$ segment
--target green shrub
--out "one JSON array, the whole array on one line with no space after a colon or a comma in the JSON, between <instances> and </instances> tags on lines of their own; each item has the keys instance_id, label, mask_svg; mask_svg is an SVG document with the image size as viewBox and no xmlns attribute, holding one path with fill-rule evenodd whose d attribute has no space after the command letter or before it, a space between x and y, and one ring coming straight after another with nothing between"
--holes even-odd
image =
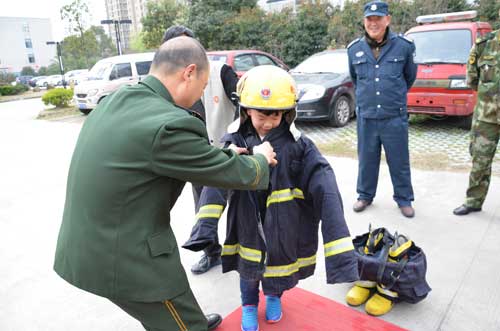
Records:
<instances>
[{"instance_id":1,"label":"green shrub","mask_svg":"<svg viewBox=\"0 0 500 331\"><path fill-rule=\"evenodd\" d=\"M17 84L16 86L15 84L15 89L20 92L17 93L27 92L26 91L30 90L29 86L24 84Z\"/></svg>"},{"instance_id":2,"label":"green shrub","mask_svg":"<svg viewBox=\"0 0 500 331\"><path fill-rule=\"evenodd\" d=\"M9 84L5 85L0 85L0 95L14 95L19 94L29 89L28 87L22 84L18 84L14 86Z\"/></svg>"},{"instance_id":3,"label":"green shrub","mask_svg":"<svg viewBox=\"0 0 500 331\"><path fill-rule=\"evenodd\" d=\"M72 89L68 89L56 88L58 89L53 89L45 93L42 97L42 100L46 106L50 104L53 105L57 107L66 107L70 104L69 103L73 97L73 91Z\"/></svg>"}]
</instances>

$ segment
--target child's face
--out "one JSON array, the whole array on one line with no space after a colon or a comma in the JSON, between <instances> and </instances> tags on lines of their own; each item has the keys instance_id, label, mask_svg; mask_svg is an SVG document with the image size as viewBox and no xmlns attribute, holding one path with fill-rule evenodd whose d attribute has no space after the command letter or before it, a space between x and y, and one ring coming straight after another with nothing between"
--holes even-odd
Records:
<instances>
[{"instance_id":1,"label":"child's face","mask_svg":"<svg viewBox=\"0 0 500 331\"><path fill-rule=\"evenodd\" d=\"M265 115L265 114L254 109L247 109L247 113L251 120L253 126L259 135L259 136L263 137L267 135L272 129L278 127L281 122L282 117L283 113L280 111L276 111L269 115Z\"/></svg>"}]
</instances>

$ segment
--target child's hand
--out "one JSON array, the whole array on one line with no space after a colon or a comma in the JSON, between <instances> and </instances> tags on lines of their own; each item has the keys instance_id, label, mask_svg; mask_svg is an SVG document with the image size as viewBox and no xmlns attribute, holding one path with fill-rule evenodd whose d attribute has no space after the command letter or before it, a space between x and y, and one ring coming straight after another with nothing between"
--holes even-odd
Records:
<instances>
[{"instance_id":1,"label":"child's hand","mask_svg":"<svg viewBox=\"0 0 500 331\"><path fill-rule=\"evenodd\" d=\"M239 147L233 144L231 144L227 147L230 149L234 151L238 154L249 154L249 152L246 148L242 147Z\"/></svg>"},{"instance_id":2,"label":"child's hand","mask_svg":"<svg viewBox=\"0 0 500 331\"><path fill-rule=\"evenodd\" d=\"M265 156L270 166L274 166L277 165L278 161L276 159L276 154L273 149L273 148L270 143L266 141L266 142L263 143L257 146L253 147L253 153L254 155L259 154L261 154Z\"/></svg>"}]
</instances>

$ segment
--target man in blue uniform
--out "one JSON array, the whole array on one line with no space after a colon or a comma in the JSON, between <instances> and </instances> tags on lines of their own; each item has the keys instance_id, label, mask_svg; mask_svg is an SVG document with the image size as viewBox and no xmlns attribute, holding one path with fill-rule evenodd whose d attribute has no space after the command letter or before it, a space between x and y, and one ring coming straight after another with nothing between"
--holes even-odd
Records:
<instances>
[{"instance_id":1,"label":"man in blue uniform","mask_svg":"<svg viewBox=\"0 0 500 331\"><path fill-rule=\"evenodd\" d=\"M358 199L352 208L357 212L361 212L372 203L376 193L380 161L381 147L383 145L394 189L394 198L404 217L413 217L415 213L411 205L414 199L411 179L408 144L407 92L415 80L417 67L413 61L415 47L412 41L390 31L389 26L391 19L387 3L380 1L371 1L364 6L364 19L365 35L355 40L348 46L349 68L352 79L355 84L359 164L357 185Z\"/></svg>"}]
</instances>

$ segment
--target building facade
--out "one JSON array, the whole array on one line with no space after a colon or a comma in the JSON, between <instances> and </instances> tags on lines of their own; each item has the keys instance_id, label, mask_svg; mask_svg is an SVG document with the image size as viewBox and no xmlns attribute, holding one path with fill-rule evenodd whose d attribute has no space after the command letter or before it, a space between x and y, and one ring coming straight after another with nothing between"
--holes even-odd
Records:
<instances>
[{"instance_id":1,"label":"building facade","mask_svg":"<svg viewBox=\"0 0 500 331\"><path fill-rule=\"evenodd\" d=\"M147 2L153 2L159 0L105 0L105 4L107 17L108 20L117 20L130 19L132 24L119 24L120 31L121 47L124 52L129 49L132 38L140 33L142 29L141 19L146 15ZM108 31L110 36L116 44L116 32L114 24L109 24ZM189 4L186 0L176 0L176 3L187 5Z\"/></svg>"},{"instance_id":2,"label":"building facade","mask_svg":"<svg viewBox=\"0 0 500 331\"><path fill-rule=\"evenodd\" d=\"M131 18L132 22L131 26L133 35L135 35L139 34L142 29L142 25L141 20L145 15L146 11L146 2L149 0L129 0L129 6L131 13Z\"/></svg>"},{"instance_id":3,"label":"building facade","mask_svg":"<svg viewBox=\"0 0 500 331\"><path fill-rule=\"evenodd\" d=\"M128 19L132 20L132 8L131 4L134 0L105 0L105 4L107 19L114 20L123 20ZM122 51L125 51L130 48L130 43L132 35L132 29L131 24L120 24L119 27L121 46ZM114 24L108 24L109 34L113 40L116 45L117 42L117 32Z\"/></svg>"},{"instance_id":4,"label":"building facade","mask_svg":"<svg viewBox=\"0 0 500 331\"><path fill-rule=\"evenodd\" d=\"M0 17L0 71L4 72L17 74L21 71L23 67L31 67L36 71L42 66L47 66L56 60L57 52L55 45L47 45L46 42L53 40L51 23L49 18L4 17Z\"/></svg>"}]
</instances>

